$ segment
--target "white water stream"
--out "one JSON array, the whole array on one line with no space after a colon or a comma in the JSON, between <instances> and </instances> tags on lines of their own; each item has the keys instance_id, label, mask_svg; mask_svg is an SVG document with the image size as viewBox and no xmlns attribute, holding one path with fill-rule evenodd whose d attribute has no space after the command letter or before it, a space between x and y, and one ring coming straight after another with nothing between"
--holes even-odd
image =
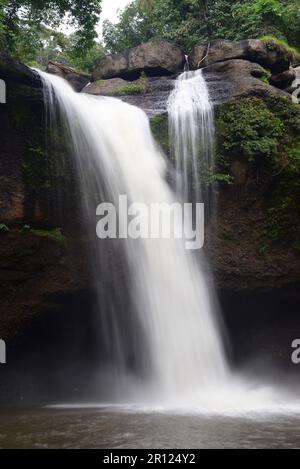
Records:
<instances>
[{"instance_id":1,"label":"white water stream","mask_svg":"<svg viewBox=\"0 0 300 469\"><path fill-rule=\"evenodd\" d=\"M109 340L115 352L111 369L122 378L126 373L127 362L123 359L127 354L128 343L137 343L131 349L142 364L143 372L138 380L147 402L159 403L165 408L189 408L193 410L230 412L235 410L254 409L262 410L271 403L281 406L270 390L246 386L233 378L228 368L223 348L220 330L215 316L212 298L207 285L203 268L191 253L185 249L183 240L139 239L135 240L120 240L120 244L128 270L128 285L133 308L144 339L136 341L135 334L127 329L125 336L122 330L121 312L115 311L109 334ZM56 113L56 102L63 117L71 142L83 196L83 206L92 229L96 228L96 204L105 201L113 202L117 208L119 195L126 194L130 202L146 204L159 203L173 203L177 198L165 180L166 163L152 136L148 119L144 112L117 99L75 93L63 79L40 72L52 112ZM205 81L200 73L180 79L170 100L172 111L172 128L174 133L177 170L183 182L176 190L188 193L190 184L187 173L188 158L192 157L195 173L194 182L197 190L201 191L197 160L199 145L207 164L211 163L213 131L213 116ZM100 306L108 312L99 311L99 328L107 330L107 315L112 311L108 300ZM101 258L94 254L95 276L100 269ZM113 285L113 295L120 295L119 285Z\"/></svg>"}]
</instances>

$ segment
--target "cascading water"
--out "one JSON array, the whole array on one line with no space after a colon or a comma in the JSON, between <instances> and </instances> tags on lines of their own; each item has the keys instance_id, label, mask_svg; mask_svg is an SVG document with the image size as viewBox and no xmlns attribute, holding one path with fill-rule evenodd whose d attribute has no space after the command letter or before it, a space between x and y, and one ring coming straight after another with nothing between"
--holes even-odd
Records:
<instances>
[{"instance_id":1,"label":"cascading water","mask_svg":"<svg viewBox=\"0 0 300 469\"><path fill-rule=\"evenodd\" d=\"M208 207L212 210L214 196L213 185L208 183L214 171L214 147L215 137L214 114L207 86L201 70L196 71L187 71L180 75L176 82L175 87L170 96L168 108L169 118L170 140L176 165L176 187L178 195L182 197L184 201L204 201Z\"/></svg>"},{"instance_id":2,"label":"cascading water","mask_svg":"<svg viewBox=\"0 0 300 469\"><path fill-rule=\"evenodd\" d=\"M223 380L227 370L219 332L203 272L186 249L182 240L150 239L120 240L128 267L131 307L135 310L146 342L133 347L134 353L143 357L142 364L147 381L162 399L181 398L186 394L217 386ZM175 197L165 180L165 161L152 137L147 116L139 109L112 98L95 97L75 93L63 79L40 72L50 96L49 104L53 107L57 101L66 123L78 169L84 200L84 211L89 214L95 232L95 207L106 198L117 206L119 194L126 194L130 202L142 203L148 205L155 203L174 203ZM121 363L123 357L128 355L126 342L134 340L134 334L125 341L116 316L110 339L115 350L119 351L114 364L120 373L125 371L126 363ZM95 274L100 268L94 255ZM120 290L120 285L113 285L116 296ZM107 329L107 325L99 322L99 328ZM100 307L110 309L109 303ZM121 226L127 220L120 220ZM103 318L103 310L98 315Z\"/></svg>"},{"instance_id":3,"label":"cascading water","mask_svg":"<svg viewBox=\"0 0 300 469\"><path fill-rule=\"evenodd\" d=\"M269 388L243 383L228 371L218 325L203 270L181 240L168 239L119 239L118 250L114 249L114 240L96 241L91 257L95 278L100 279L99 294L99 306L97 327L101 332L101 339L108 349L106 368L110 373L101 375L101 386L107 385L110 397L142 403L143 409L146 402L152 408L180 409L224 413L267 410L267 406L280 412L286 407ZM129 201L147 205L158 203L171 204L177 199L165 180L166 164L151 134L149 122L143 111L112 98L96 97L75 93L63 79L39 71L44 83L45 96L51 111L53 125L60 125L54 118L58 109L65 124L79 178L86 223L91 234L95 234L97 205L104 201L113 202L117 208L120 194L127 194ZM195 117L204 111L195 107L196 83L191 94L185 89L188 81L181 78L170 102L177 124L183 126L179 114L184 94L188 92L190 108L186 107L184 118L187 133L180 134L188 139L184 142L176 138L175 149L180 159L179 149L198 141ZM204 94L200 99L209 115L211 111L206 87L200 74L196 73L195 80ZM124 276L117 275L120 268L114 269L117 259L116 253L121 255L121 263L125 265ZM103 268L103 255L107 249L111 263ZM127 222L120 211L120 228L122 232ZM124 386L128 383L127 378L132 385L129 395L124 394ZM188 189L190 181L185 178L180 189ZM109 288L105 289L103 281L110 276ZM211 128L207 127L203 134L212 137ZM185 159L177 169L182 168L184 174ZM188 122L192 123L191 134L188 129ZM210 155L204 151L204 158L209 159ZM188 115L192 108L193 119ZM141 222L145 215L140 211ZM139 365L132 368L132 362ZM123 295L129 289L129 295ZM120 391L116 397L116 388Z\"/></svg>"}]
</instances>

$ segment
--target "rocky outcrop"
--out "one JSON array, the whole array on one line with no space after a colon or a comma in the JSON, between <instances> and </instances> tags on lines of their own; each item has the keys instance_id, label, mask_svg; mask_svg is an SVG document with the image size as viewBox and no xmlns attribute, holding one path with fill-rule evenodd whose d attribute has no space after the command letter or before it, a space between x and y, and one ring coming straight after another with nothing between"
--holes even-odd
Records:
<instances>
[{"instance_id":1,"label":"rocky outcrop","mask_svg":"<svg viewBox=\"0 0 300 469\"><path fill-rule=\"evenodd\" d=\"M59 76L69 82L75 91L80 92L91 80L91 76L79 71L74 68L58 62L49 61L46 71L51 74Z\"/></svg>"},{"instance_id":2,"label":"rocky outcrop","mask_svg":"<svg viewBox=\"0 0 300 469\"><path fill-rule=\"evenodd\" d=\"M123 78L129 80L137 80L143 71L148 76L166 76L174 74L182 70L185 59L184 53L180 47L166 40L155 40L118 54L114 54L104 57L99 63L92 76L93 81L114 78Z\"/></svg>"},{"instance_id":3,"label":"rocky outcrop","mask_svg":"<svg viewBox=\"0 0 300 469\"><path fill-rule=\"evenodd\" d=\"M267 69L271 70L272 74L278 74L288 70L293 59L293 54L283 46L273 41L263 41L255 39L248 40L237 42L225 40L217 40L208 44L200 45L195 45L189 58L191 68L194 70L200 68L219 62L223 62L227 60L239 59L246 60L259 64Z\"/></svg>"},{"instance_id":4,"label":"rocky outcrop","mask_svg":"<svg viewBox=\"0 0 300 469\"><path fill-rule=\"evenodd\" d=\"M270 80L270 84L280 89L286 90L292 85L296 78L296 72L291 66L290 69L283 72L279 74L271 76Z\"/></svg>"},{"instance_id":5,"label":"rocky outcrop","mask_svg":"<svg viewBox=\"0 0 300 469\"><path fill-rule=\"evenodd\" d=\"M239 293L255 293L277 291L300 284L300 255L289 242L272 242L269 232L268 223L271 217L272 203L267 192L271 184L276 185L276 178L258 182L256 173L251 164L235 159L230 165L229 172L234 179L231 185L220 190L218 204L218 217L217 224L212 222L206 229L206 242L205 249L212 266L217 288L224 292Z\"/></svg>"},{"instance_id":6,"label":"rocky outcrop","mask_svg":"<svg viewBox=\"0 0 300 469\"><path fill-rule=\"evenodd\" d=\"M95 95L110 96L114 96L119 95L126 92L126 90L129 84L126 80L119 78L111 78L113 79L99 80L95 81L89 84L82 89L82 92L88 94ZM135 81L131 84L135 85L139 83L139 81Z\"/></svg>"},{"instance_id":7,"label":"rocky outcrop","mask_svg":"<svg viewBox=\"0 0 300 469\"><path fill-rule=\"evenodd\" d=\"M1 146L0 151L0 292L1 299L0 312L0 337L7 340L16 334L19 329L36 315L54 307L59 308L60 300L79 289L84 281L84 270L62 240L58 241L53 239L51 227L65 227L76 212L75 206L72 202L74 182L71 165L68 164L68 158L63 159L67 152L62 136L58 133L54 136L46 132L42 84L38 75L30 69L1 52L0 57L0 78L6 82L6 103L0 103ZM55 145L49 143L55 139Z\"/></svg>"},{"instance_id":8,"label":"rocky outcrop","mask_svg":"<svg viewBox=\"0 0 300 469\"><path fill-rule=\"evenodd\" d=\"M40 79L31 70L6 56L1 58L0 77L7 81L7 105L0 104L0 122L3 134L0 163L0 223L6 223L11 231L0 233L0 277L2 305L3 309L0 314L0 331L2 337L11 337L29 320L43 312L54 308L59 309L61 300L87 288L88 268L85 255L76 257L73 247L36 233L22 230L24 224L46 228L61 226L62 219L66 224L70 214L74 215L74 210L69 208L76 190L69 163L60 158L68 152L60 135L55 135L56 146L48 150L45 146L44 110ZM296 242L284 244L282 238L274 241L271 235L270 218L277 222L273 209L279 210L277 191L282 191L293 202L299 199L296 193L288 193L295 178L286 173L286 160L294 134L291 129L297 119L295 108L291 107L291 99L285 92L269 84L270 74L262 65L250 59L230 58L229 52L224 59L204 66L203 70L216 106L218 138L232 111L227 105L238 106L236 122L241 122L241 129L236 129L236 134L243 134L249 122L250 130L260 134L258 143L264 147L263 133L270 119L274 123L276 136L284 123L285 133L275 137L283 141L277 147L282 166L261 167L242 154L243 146L228 150L219 139L218 150L218 171L231 177L233 183L220 185L218 224L209 223L206 234L206 251L211 261L219 289L226 292L240 292L267 291L300 283L300 265ZM146 57L147 48L143 45L129 69L116 66L120 76L112 79L100 79L85 87L83 91L90 94L116 96L145 110L151 118L151 124L154 135L167 154L169 150L167 108L167 101L177 77L140 77L142 70L149 75L163 73L168 75L182 70L183 58L181 50L167 60L163 54L159 59ZM280 63L278 50L275 58L267 60L275 78L275 64ZM260 128L259 111L266 107L269 112ZM276 72L281 84L284 77L291 72ZM287 233L292 231L292 224L285 219ZM255 121L248 120L250 110L255 116ZM112 58L105 62L109 69ZM247 107L246 120L241 120ZM77 250L82 252L82 242ZM152 53L159 51L156 45ZM60 191L53 197L58 187Z\"/></svg>"},{"instance_id":9,"label":"rocky outcrop","mask_svg":"<svg viewBox=\"0 0 300 469\"><path fill-rule=\"evenodd\" d=\"M89 270L86 265L86 258L84 254L84 244L74 241L67 244L63 239L57 240L53 239L50 232L44 231L31 231L13 230L0 235L0 283L1 287L0 322L0 328L1 338L6 340L13 337L29 322L38 315L47 311L61 308L63 300L81 291L88 284L87 277ZM79 247L81 255L76 255Z\"/></svg>"},{"instance_id":10,"label":"rocky outcrop","mask_svg":"<svg viewBox=\"0 0 300 469\"><path fill-rule=\"evenodd\" d=\"M9 84L12 83L24 86L31 86L30 94L33 95L35 90L41 88L41 82L37 74L33 72L30 68L11 57L4 51L0 49L0 78ZM13 91L11 87L9 87L8 92L11 95Z\"/></svg>"},{"instance_id":11,"label":"rocky outcrop","mask_svg":"<svg viewBox=\"0 0 300 469\"><path fill-rule=\"evenodd\" d=\"M40 218L42 210L38 200L34 201L29 195L23 175L24 166L27 154L33 146L36 139L36 146L40 140L41 124L43 117L43 108L41 83L38 76L30 69L2 52L0 59L0 79L5 80L6 92L6 103L0 104L0 122L2 138L0 153L0 183L1 187L0 204L0 217L1 223L10 223L21 222L27 218L31 220Z\"/></svg>"},{"instance_id":12,"label":"rocky outcrop","mask_svg":"<svg viewBox=\"0 0 300 469\"><path fill-rule=\"evenodd\" d=\"M203 72L206 78L211 92L211 96L217 105L226 102L232 98L248 95L253 95L257 94L276 97L289 96L285 92L273 86L269 85L268 81L269 77L267 71L260 65L244 60L235 59L222 62L218 62L204 68Z\"/></svg>"},{"instance_id":13,"label":"rocky outcrop","mask_svg":"<svg viewBox=\"0 0 300 469\"><path fill-rule=\"evenodd\" d=\"M0 182L1 186L0 203L0 223L6 224L10 227L21 226L25 224L36 226L62 226L62 221L69 211L66 207L74 195L67 196L74 186L72 167L70 160L66 158L67 150L62 133L56 135L55 139L51 139L51 130L45 129L45 112L42 87L41 81L37 73L2 53L0 63L0 79L5 80L6 90L6 104L0 104L0 122L2 134L2 139L0 151Z\"/></svg>"},{"instance_id":14,"label":"rocky outcrop","mask_svg":"<svg viewBox=\"0 0 300 469\"><path fill-rule=\"evenodd\" d=\"M107 96L116 97L123 101L141 108L150 118L157 115L160 115L166 112L167 102L175 82L173 78L163 77L145 77L138 80L130 82L119 78L103 80L99 80L90 84L81 91L84 93L101 96Z\"/></svg>"}]
</instances>

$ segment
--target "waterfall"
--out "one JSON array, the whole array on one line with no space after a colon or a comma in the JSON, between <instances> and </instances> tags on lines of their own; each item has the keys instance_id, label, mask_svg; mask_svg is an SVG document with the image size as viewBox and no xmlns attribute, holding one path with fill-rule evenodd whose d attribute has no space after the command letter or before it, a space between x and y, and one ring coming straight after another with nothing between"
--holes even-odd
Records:
<instances>
[{"instance_id":1,"label":"waterfall","mask_svg":"<svg viewBox=\"0 0 300 469\"><path fill-rule=\"evenodd\" d=\"M216 389L228 374L217 320L203 270L192 254L186 250L182 240L168 239L121 239L116 243L125 266L125 285L120 285L120 276L114 280L113 267L118 261L112 254L105 276L111 276L110 293L103 291L103 283L99 285L99 317L98 328L104 332L102 338L110 349L108 367L113 375L135 374L144 388L149 390L152 398L167 402L186 399L186 396L197 395L206 390ZM153 203L173 203L177 199L166 181L166 162L152 136L148 119L144 112L117 99L75 93L65 81L58 77L39 72L44 82L45 95L53 117L59 111L63 118L72 147L72 153L81 187L83 213L90 232L94 236L96 224L96 206L103 201L113 202L117 207L119 194L126 194L130 202L144 203L148 206ZM103 277L103 261L99 252L110 250L110 246L114 246L114 240L97 240L92 257L95 279ZM123 292L129 290L129 304L122 310ZM128 364L133 362L140 364L133 371ZM203 80L197 76L197 84ZM182 143L178 140L178 151ZM180 110L174 102L174 108Z\"/></svg>"},{"instance_id":2,"label":"waterfall","mask_svg":"<svg viewBox=\"0 0 300 469\"><path fill-rule=\"evenodd\" d=\"M214 195L213 184L211 180L214 170L214 147L215 137L214 114L207 86L201 70L182 73L177 80L173 91L170 96L168 106L170 138L172 149L172 155L175 161L176 169L176 185L177 193L182 196L184 201L191 200L204 201L211 212L214 205Z\"/></svg>"}]
</instances>

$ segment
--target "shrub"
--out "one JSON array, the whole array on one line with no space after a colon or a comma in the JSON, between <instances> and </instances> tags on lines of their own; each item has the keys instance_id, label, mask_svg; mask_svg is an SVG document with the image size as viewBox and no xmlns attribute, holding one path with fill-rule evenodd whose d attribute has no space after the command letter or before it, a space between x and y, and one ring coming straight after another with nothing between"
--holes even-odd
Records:
<instances>
[{"instance_id":1,"label":"shrub","mask_svg":"<svg viewBox=\"0 0 300 469\"><path fill-rule=\"evenodd\" d=\"M271 161L277 156L278 152L279 141L283 135L284 131L284 124L279 117L273 114L266 104L261 99L252 97L239 100L234 100L222 107L218 115L219 147L223 154L247 159L250 162L260 163L267 160Z\"/></svg>"},{"instance_id":2,"label":"shrub","mask_svg":"<svg viewBox=\"0 0 300 469\"><path fill-rule=\"evenodd\" d=\"M135 95L138 95L146 93L148 88L147 88L146 84L142 83L131 83L133 84L129 84L118 90L113 93L114 96Z\"/></svg>"}]
</instances>

